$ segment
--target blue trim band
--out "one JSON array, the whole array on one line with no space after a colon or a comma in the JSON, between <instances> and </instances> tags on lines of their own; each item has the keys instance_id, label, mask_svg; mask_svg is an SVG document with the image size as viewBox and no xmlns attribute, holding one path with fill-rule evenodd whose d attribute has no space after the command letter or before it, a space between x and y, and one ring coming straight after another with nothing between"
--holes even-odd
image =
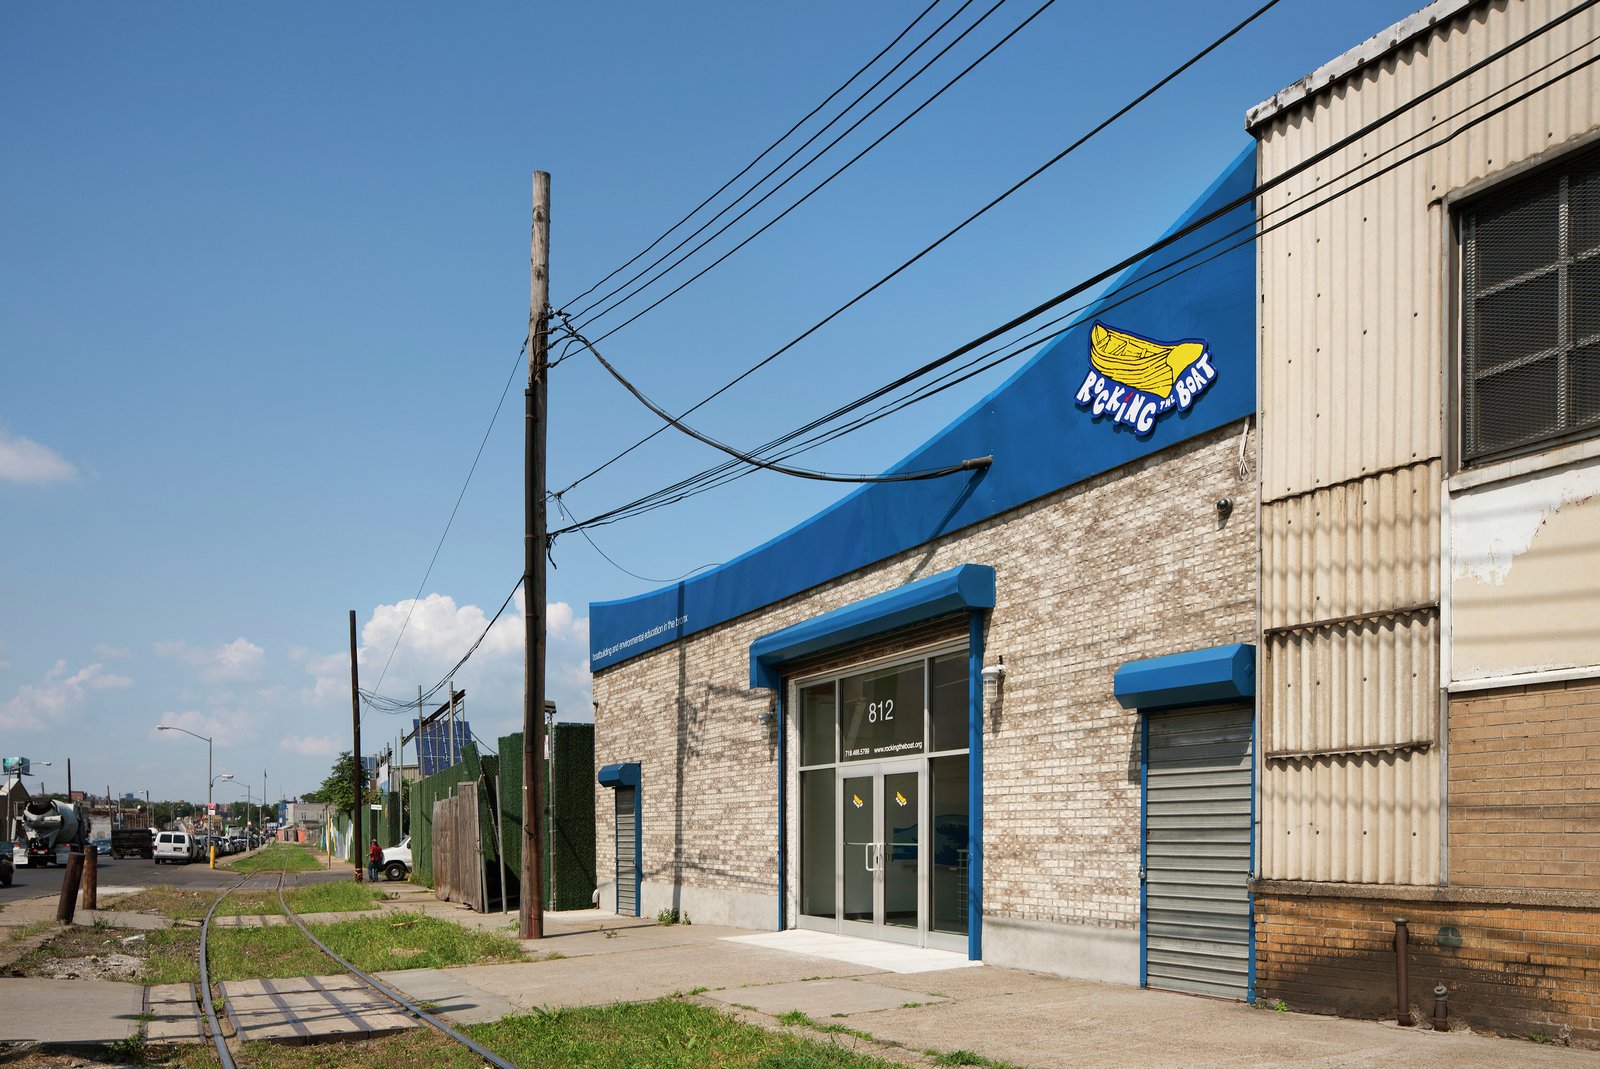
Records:
<instances>
[{"instance_id":1,"label":"blue trim band","mask_svg":"<svg viewBox=\"0 0 1600 1069\"><path fill-rule=\"evenodd\" d=\"M994 459L987 469L930 480L865 485L770 541L692 578L632 597L592 603L590 609L590 668L596 672L803 592L1248 416L1256 410L1256 252L1250 242L1204 258L1169 284L1140 285L1172 277L1168 267L1255 222L1254 205L1244 204L1129 269L1107 292L1001 385L891 468L897 472L936 468L987 455ZM1155 398L1107 386L1090 364L1095 325L1103 314L1107 326L1136 338L1204 341L1203 381L1190 376L1175 402L1155 415ZM1256 150L1253 140L1173 227L1173 231L1253 188Z\"/></svg>"},{"instance_id":2,"label":"blue trim band","mask_svg":"<svg viewBox=\"0 0 1600 1069\"><path fill-rule=\"evenodd\" d=\"M975 611L971 613L969 628L969 704L968 813L969 826L968 889L968 960L982 960L983 818L983 734L984 728L982 675L985 633L983 612Z\"/></svg>"},{"instance_id":3,"label":"blue trim band","mask_svg":"<svg viewBox=\"0 0 1600 1069\"><path fill-rule=\"evenodd\" d=\"M787 759L786 734L786 706L780 691L776 714L778 783L777 832L778 913L777 931L786 930L787 866L786 835L787 817L786 765Z\"/></svg>"},{"instance_id":4,"label":"blue trim band","mask_svg":"<svg viewBox=\"0 0 1600 1069\"><path fill-rule=\"evenodd\" d=\"M1114 677L1114 695L1124 708L1150 709L1253 697L1256 689L1254 645L1232 644L1218 647L1129 662L1118 668Z\"/></svg>"},{"instance_id":5,"label":"blue trim band","mask_svg":"<svg viewBox=\"0 0 1600 1069\"><path fill-rule=\"evenodd\" d=\"M796 659L944 615L966 610L993 609L995 602L995 572L990 566L968 564L901 586L759 638L750 647L750 687L774 689L781 687L781 666Z\"/></svg>"}]
</instances>

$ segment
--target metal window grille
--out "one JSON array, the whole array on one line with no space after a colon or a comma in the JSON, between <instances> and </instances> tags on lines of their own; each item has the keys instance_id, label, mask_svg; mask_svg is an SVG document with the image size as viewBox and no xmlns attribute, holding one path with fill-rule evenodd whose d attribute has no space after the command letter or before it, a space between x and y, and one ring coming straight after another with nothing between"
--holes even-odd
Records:
<instances>
[{"instance_id":1,"label":"metal window grille","mask_svg":"<svg viewBox=\"0 0 1600 1069\"><path fill-rule=\"evenodd\" d=\"M1463 456L1468 463L1600 433L1600 152L1589 152L1566 164L1505 185L1463 207L1460 218L1463 253Z\"/></svg>"}]
</instances>

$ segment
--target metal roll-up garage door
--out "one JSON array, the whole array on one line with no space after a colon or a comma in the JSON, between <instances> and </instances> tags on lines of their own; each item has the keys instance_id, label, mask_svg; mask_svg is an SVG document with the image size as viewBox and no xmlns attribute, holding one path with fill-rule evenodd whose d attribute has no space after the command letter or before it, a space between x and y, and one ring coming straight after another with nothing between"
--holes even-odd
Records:
<instances>
[{"instance_id":1,"label":"metal roll-up garage door","mask_svg":"<svg viewBox=\"0 0 1600 1069\"><path fill-rule=\"evenodd\" d=\"M1252 816L1252 710L1243 705L1149 714L1147 719L1145 936L1146 980L1148 987L1239 999L1249 997L1251 824Z\"/></svg>"},{"instance_id":2,"label":"metal roll-up garage door","mask_svg":"<svg viewBox=\"0 0 1600 1069\"><path fill-rule=\"evenodd\" d=\"M619 786L614 791L616 842L616 859L617 915L639 916L638 897L636 799L637 787Z\"/></svg>"}]
</instances>

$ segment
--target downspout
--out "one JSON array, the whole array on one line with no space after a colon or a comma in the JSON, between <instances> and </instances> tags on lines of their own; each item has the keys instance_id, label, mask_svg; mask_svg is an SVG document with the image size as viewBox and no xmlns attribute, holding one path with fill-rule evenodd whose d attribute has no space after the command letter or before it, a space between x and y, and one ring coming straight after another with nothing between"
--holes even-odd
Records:
<instances>
[{"instance_id":1,"label":"downspout","mask_svg":"<svg viewBox=\"0 0 1600 1069\"><path fill-rule=\"evenodd\" d=\"M982 862L983 746L984 724L983 691L984 623L982 610L974 610L969 617L969 754L968 787L969 850L968 867L968 958L975 961L982 960Z\"/></svg>"}]
</instances>

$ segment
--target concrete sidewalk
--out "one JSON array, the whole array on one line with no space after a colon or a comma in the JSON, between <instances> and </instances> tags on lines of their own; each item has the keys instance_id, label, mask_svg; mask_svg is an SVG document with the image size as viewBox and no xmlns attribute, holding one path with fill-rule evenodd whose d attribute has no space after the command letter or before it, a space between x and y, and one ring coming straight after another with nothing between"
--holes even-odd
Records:
<instances>
[{"instance_id":1,"label":"concrete sidewalk","mask_svg":"<svg viewBox=\"0 0 1600 1069\"><path fill-rule=\"evenodd\" d=\"M875 1042L812 1031L811 1036L895 1058L895 1044L915 1050L964 1051L1034 1069L1188 1067L1224 1069L1293 1066L1350 1069L1587 1069L1600 1062L1596 1052L1538 1045L1529 1042L1259 1009L1235 1003L971 964L956 956L804 932L761 933L699 925L664 927L592 911L546 915L546 939L523 944L530 953L550 957L536 962L388 972L382 978L463 1023L498 1018L508 1011L646 1000L680 992L769 1027L777 1015L800 1009L821 1025L839 1024L870 1034ZM419 904L428 912L456 919L454 907ZM499 927L492 914L474 919L474 926Z\"/></svg>"},{"instance_id":2,"label":"concrete sidewalk","mask_svg":"<svg viewBox=\"0 0 1600 1069\"><path fill-rule=\"evenodd\" d=\"M766 1027L779 1027L777 1016L799 1009L820 1025L840 1025L872 1037L798 1029L816 1039L858 1048L893 1060L911 1051L964 1051L1031 1069L1181 1067L1240 1069L1275 1066L1357 1069L1571 1069L1600 1065L1597 1052L1370 1022L1276 1012L1228 1002L1048 976L967 962L958 955L805 932L770 933L697 925L667 927L592 910L546 915L546 939L521 944L536 961L386 972L380 978L460 1024L479 1023L538 1008L574 1007L684 995ZM128 1036L139 1021L142 986L72 980L73 1034L80 1041ZM50 1016L62 996L55 981L0 979L0 1040L34 1038L21 1023ZM395 895L383 908L424 912L471 928L514 933L515 914L476 914L405 884L378 885Z\"/></svg>"}]
</instances>

